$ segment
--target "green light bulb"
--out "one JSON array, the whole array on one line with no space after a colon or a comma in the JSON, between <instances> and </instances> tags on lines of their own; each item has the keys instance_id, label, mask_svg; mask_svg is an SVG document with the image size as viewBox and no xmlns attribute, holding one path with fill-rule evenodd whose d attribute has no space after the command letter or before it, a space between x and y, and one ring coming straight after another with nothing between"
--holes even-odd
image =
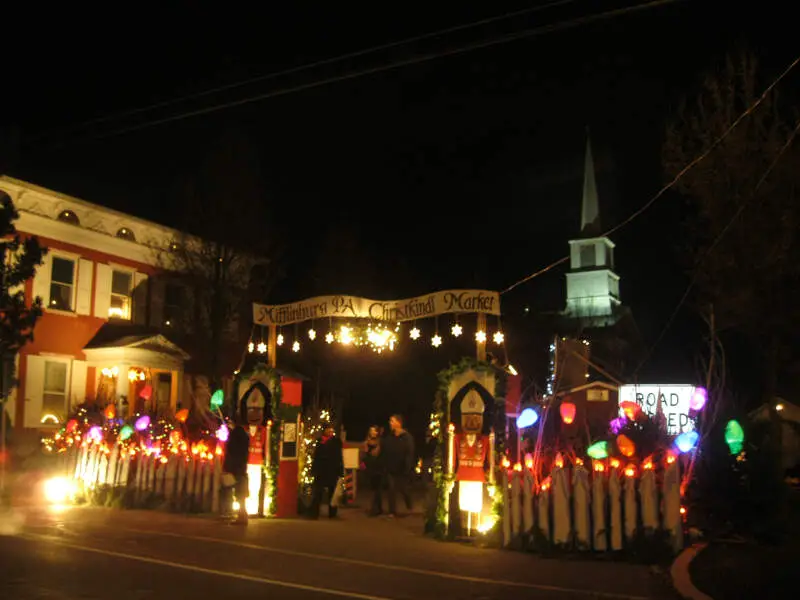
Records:
<instances>
[{"instance_id":1,"label":"green light bulb","mask_svg":"<svg viewBox=\"0 0 800 600\"><path fill-rule=\"evenodd\" d=\"M598 441L590 446L587 450L588 456L596 460L603 459L608 457L608 441Z\"/></svg>"},{"instance_id":2,"label":"green light bulb","mask_svg":"<svg viewBox=\"0 0 800 600\"><path fill-rule=\"evenodd\" d=\"M743 444L745 439L744 432L740 424L735 420L730 420L725 427L725 439L726 443L729 447L730 453L733 455L739 454L742 450Z\"/></svg>"}]
</instances>

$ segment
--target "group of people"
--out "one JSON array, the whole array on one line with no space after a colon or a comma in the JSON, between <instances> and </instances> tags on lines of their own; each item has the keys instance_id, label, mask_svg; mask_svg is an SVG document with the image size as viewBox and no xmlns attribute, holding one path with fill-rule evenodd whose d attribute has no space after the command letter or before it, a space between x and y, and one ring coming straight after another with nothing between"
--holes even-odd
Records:
<instances>
[{"instance_id":1,"label":"group of people","mask_svg":"<svg viewBox=\"0 0 800 600\"><path fill-rule=\"evenodd\" d=\"M414 466L415 454L413 437L404 429L402 415L393 415L389 421L389 432L382 436L378 426L370 427L363 449L363 466L374 494L372 505L369 511L370 516L377 516L383 514L383 495L386 490L388 503L388 516L392 517L397 516L397 495L401 496L408 511L413 510L409 487ZM319 515L321 501L326 488L329 493L329 517L336 517L338 510L338 483L344 472L342 443L330 425L326 426L315 450L311 469L314 480L309 516L317 519Z\"/></svg>"}]
</instances>

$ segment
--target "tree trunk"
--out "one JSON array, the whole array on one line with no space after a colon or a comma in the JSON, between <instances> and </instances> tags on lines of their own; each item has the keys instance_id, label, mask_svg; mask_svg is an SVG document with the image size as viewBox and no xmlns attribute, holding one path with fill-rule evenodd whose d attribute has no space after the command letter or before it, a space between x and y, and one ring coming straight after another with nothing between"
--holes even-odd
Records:
<instances>
[{"instance_id":1,"label":"tree trunk","mask_svg":"<svg viewBox=\"0 0 800 600\"><path fill-rule=\"evenodd\" d=\"M772 333L768 341L767 354L765 364L764 399L768 406L770 421L770 439L771 445L770 450L772 461L775 465L775 475L781 479L783 474L782 461L782 420L776 408L776 402L779 344L778 334Z\"/></svg>"}]
</instances>

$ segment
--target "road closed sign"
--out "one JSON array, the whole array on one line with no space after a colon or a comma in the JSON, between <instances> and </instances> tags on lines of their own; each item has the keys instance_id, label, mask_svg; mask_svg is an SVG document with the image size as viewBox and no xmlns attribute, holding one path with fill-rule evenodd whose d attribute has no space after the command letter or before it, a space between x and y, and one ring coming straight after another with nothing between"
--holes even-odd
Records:
<instances>
[{"instance_id":1,"label":"road closed sign","mask_svg":"<svg viewBox=\"0 0 800 600\"><path fill-rule=\"evenodd\" d=\"M619 402L636 402L646 414L654 418L659 411L663 415L667 430L670 435L677 435L683 432L693 430L695 426L695 420L693 406L697 406L696 395L704 390L695 386L678 384L646 384L642 385L624 385L619 388ZM624 412L620 410L620 416Z\"/></svg>"}]
</instances>

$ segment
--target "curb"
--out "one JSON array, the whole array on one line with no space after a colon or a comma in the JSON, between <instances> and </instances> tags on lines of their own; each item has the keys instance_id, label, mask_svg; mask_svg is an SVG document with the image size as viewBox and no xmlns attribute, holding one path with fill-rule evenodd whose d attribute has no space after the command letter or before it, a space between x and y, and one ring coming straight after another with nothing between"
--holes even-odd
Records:
<instances>
[{"instance_id":1,"label":"curb","mask_svg":"<svg viewBox=\"0 0 800 600\"><path fill-rule=\"evenodd\" d=\"M683 597L692 600L713 600L713 598L702 592L692 583L689 571L689 566L691 562L708 544L704 543L698 543L682 551L675 560L670 568L670 572L673 584L678 593Z\"/></svg>"}]
</instances>

